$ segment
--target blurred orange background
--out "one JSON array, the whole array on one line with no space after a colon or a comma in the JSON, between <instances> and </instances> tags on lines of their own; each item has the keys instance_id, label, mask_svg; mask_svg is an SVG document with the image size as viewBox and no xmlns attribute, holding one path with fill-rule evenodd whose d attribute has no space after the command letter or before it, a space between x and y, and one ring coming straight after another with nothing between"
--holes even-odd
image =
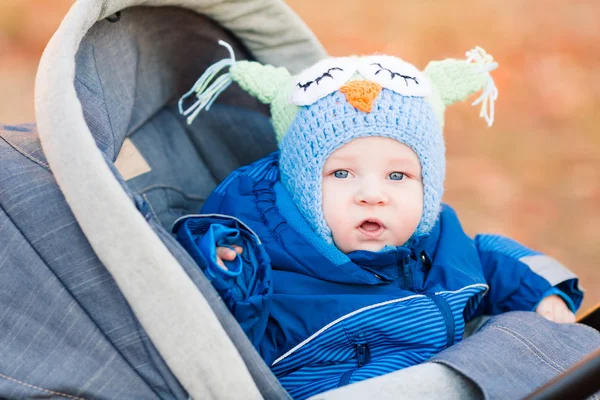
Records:
<instances>
[{"instance_id":1,"label":"blurred orange background","mask_svg":"<svg viewBox=\"0 0 600 400\"><path fill-rule=\"evenodd\" d=\"M462 58L467 50L478 44L492 54L501 67L492 73L499 91L494 127L490 128L478 117L479 109L466 103L451 106L446 110L447 174L445 198L457 211L468 233L491 232L503 234L556 258L576 272L587 290L583 311L600 302L600 135L600 35L600 2L596 0L561 1L557 0L518 1L472 0L423 1L294 0L287 2L310 27L332 56L378 52L394 54L424 69L428 61L449 57ZM45 45L72 4L72 0L0 0L0 122L11 124L34 121L33 90L36 67Z\"/></svg>"}]
</instances>

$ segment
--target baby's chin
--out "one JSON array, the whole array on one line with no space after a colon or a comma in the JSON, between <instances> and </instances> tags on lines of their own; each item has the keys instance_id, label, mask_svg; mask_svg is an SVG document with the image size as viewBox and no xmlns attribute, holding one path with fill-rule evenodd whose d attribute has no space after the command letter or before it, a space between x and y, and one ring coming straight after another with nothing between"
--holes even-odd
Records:
<instances>
[{"instance_id":1,"label":"baby's chin","mask_svg":"<svg viewBox=\"0 0 600 400\"><path fill-rule=\"evenodd\" d=\"M374 241L367 241L369 242L349 243L341 243L339 244L335 243L338 248L344 253L347 254L352 252L361 250L362 251L366 251L377 252L382 250L387 244Z\"/></svg>"}]
</instances>

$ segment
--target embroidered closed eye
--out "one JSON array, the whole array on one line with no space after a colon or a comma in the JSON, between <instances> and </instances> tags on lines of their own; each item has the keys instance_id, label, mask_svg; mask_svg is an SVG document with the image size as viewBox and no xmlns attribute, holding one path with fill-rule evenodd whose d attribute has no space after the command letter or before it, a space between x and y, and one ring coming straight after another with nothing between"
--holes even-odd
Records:
<instances>
[{"instance_id":1,"label":"embroidered closed eye","mask_svg":"<svg viewBox=\"0 0 600 400\"><path fill-rule=\"evenodd\" d=\"M338 58L327 58L305 70L295 77L289 99L289 102L297 106L304 106L312 104L321 99L337 91L356 73L359 64L355 57L342 57Z\"/></svg>"},{"instance_id":2,"label":"embroidered closed eye","mask_svg":"<svg viewBox=\"0 0 600 400\"><path fill-rule=\"evenodd\" d=\"M332 67L334 68L330 68L324 73L320 76L314 80L309 81L305 83L298 83L297 86L305 90L303 91L306 91L309 86L313 83L315 83L318 85L320 81L326 77L333 79L333 76L329 72L337 70L341 71L345 71L341 68L337 67Z\"/></svg>"},{"instance_id":3,"label":"embroidered closed eye","mask_svg":"<svg viewBox=\"0 0 600 400\"><path fill-rule=\"evenodd\" d=\"M389 72L392 80L397 76L403 78L406 84L407 87L408 85L408 80L412 80L418 85L420 84L419 83L416 77L405 75L392 71L389 69L384 67L379 63L373 63L370 65L374 65L379 67L380 68L376 73L375 71L375 75L379 74L379 72L384 71L385 71Z\"/></svg>"}]
</instances>

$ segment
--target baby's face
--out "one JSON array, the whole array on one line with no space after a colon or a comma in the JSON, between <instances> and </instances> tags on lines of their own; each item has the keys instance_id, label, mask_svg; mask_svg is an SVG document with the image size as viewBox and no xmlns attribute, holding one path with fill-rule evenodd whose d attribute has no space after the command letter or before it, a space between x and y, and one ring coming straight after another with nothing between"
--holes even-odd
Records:
<instances>
[{"instance_id":1,"label":"baby's face","mask_svg":"<svg viewBox=\"0 0 600 400\"><path fill-rule=\"evenodd\" d=\"M323 169L322 181L323 209L325 221L331 230L334 242L339 249L345 253L357 250L379 251L387 245L400 246L406 243L418 226L423 210L423 188L420 162L415 152L407 146L393 139L377 137L355 139L338 149L327 159Z\"/></svg>"}]
</instances>

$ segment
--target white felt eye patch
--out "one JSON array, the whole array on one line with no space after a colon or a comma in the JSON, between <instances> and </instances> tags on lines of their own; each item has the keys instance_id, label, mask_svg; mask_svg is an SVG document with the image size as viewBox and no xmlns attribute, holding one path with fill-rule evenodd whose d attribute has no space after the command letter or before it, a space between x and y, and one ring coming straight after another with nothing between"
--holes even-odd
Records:
<instances>
[{"instance_id":1,"label":"white felt eye patch","mask_svg":"<svg viewBox=\"0 0 600 400\"><path fill-rule=\"evenodd\" d=\"M376 55L362 58L358 67L358 72L366 79L379 84L385 88L406 96L414 96L423 97L428 96L431 92L431 87L429 82L422 72L421 72L414 66L396 57L383 55Z\"/></svg>"},{"instance_id":2,"label":"white felt eye patch","mask_svg":"<svg viewBox=\"0 0 600 400\"><path fill-rule=\"evenodd\" d=\"M309 105L341 88L354 74L357 70L358 62L356 58L347 57L343 58L332 58L326 59L301 72L295 79L290 99L290 103L300 106Z\"/></svg>"}]
</instances>

